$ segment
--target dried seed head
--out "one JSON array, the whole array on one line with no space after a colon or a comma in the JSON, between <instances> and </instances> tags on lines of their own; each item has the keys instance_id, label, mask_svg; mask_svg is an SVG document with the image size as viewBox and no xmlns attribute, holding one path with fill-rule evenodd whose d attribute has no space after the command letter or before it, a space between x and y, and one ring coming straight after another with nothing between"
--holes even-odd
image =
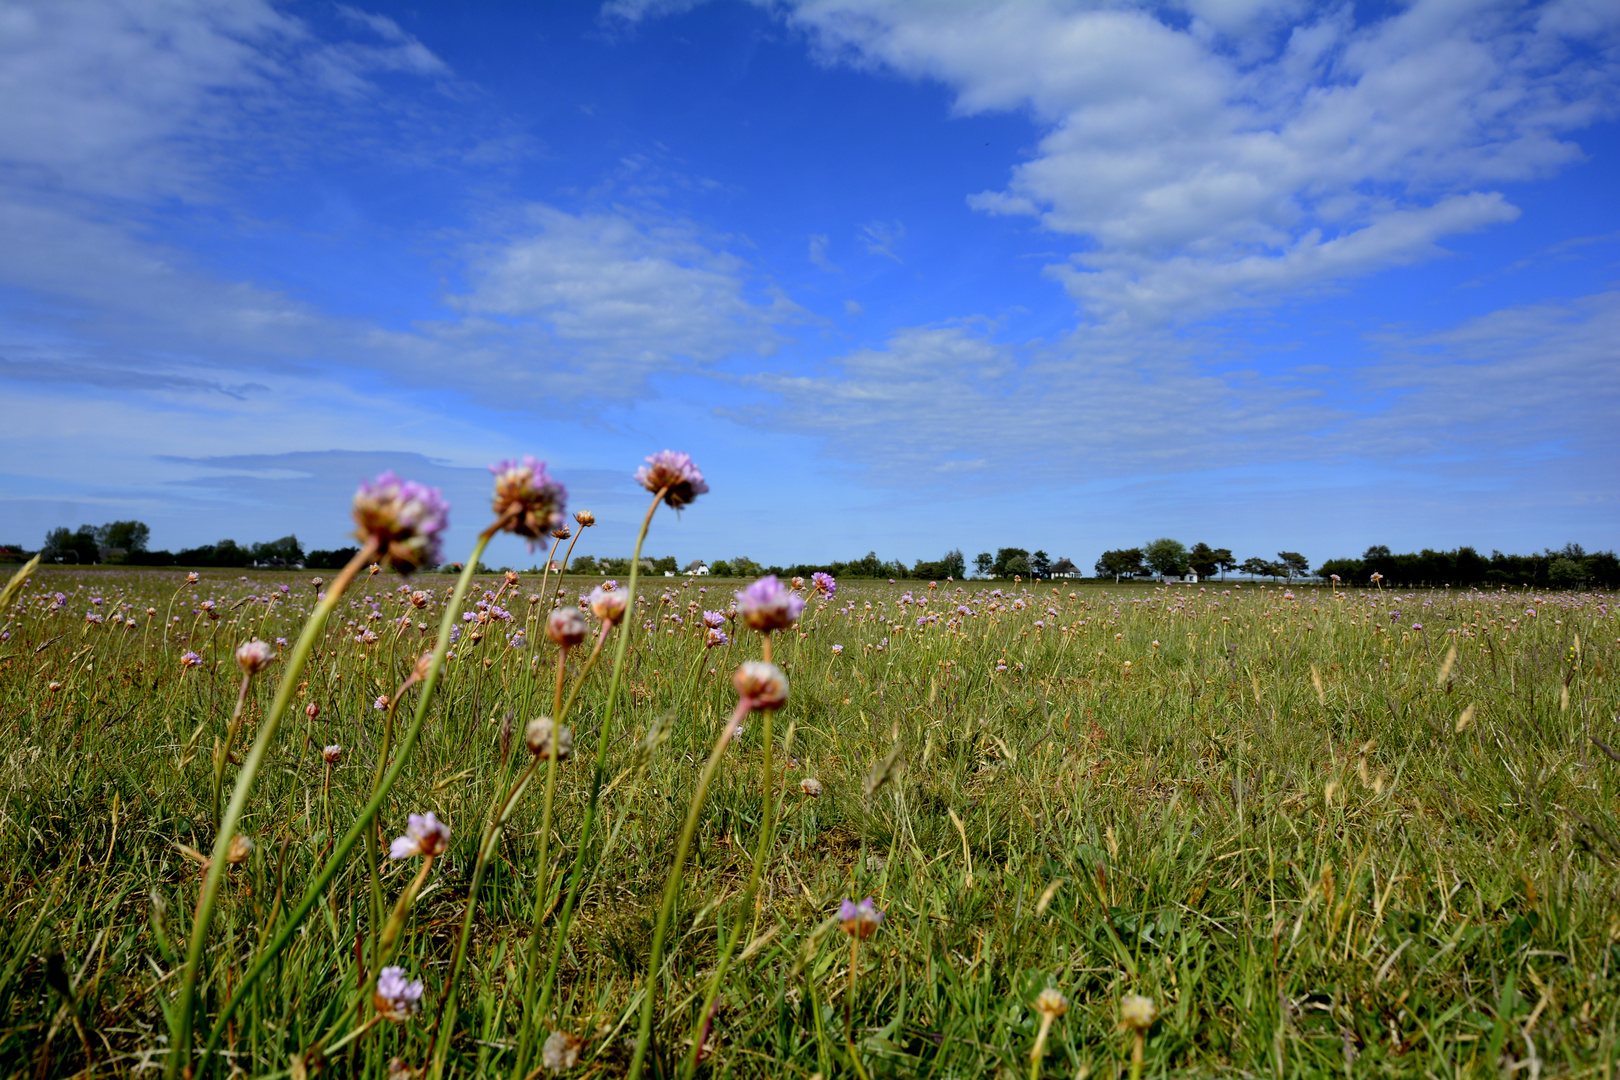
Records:
<instances>
[{"instance_id":1,"label":"dried seed head","mask_svg":"<svg viewBox=\"0 0 1620 1080\"><path fill-rule=\"evenodd\" d=\"M559 730L552 719L548 717L540 717L532 720L527 724L525 732L525 741L531 753L540 758L549 759L553 756L553 747L555 744L557 760L568 760L572 754L572 732L570 727L564 726Z\"/></svg>"},{"instance_id":2,"label":"dried seed head","mask_svg":"<svg viewBox=\"0 0 1620 1080\"><path fill-rule=\"evenodd\" d=\"M583 527L593 527L596 523L596 519L593 513L587 510L582 510L575 513L574 517L577 523Z\"/></svg>"},{"instance_id":3,"label":"dried seed head","mask_svg":"<svg viewBox=\"0 0 1620 1080\"><path fill-rule=\"evenodd\" d=\"M227 864L237 865L247 860L254 848L254 842L245 834L237 833L232 838L226 857Z\"/></svg>"},{"instance_id":4,"label":"dried seed head","mask_svg":"<svg viewBox=\"0 0 1620 1080\"><path fill-rule=\"evenodd\" d=\"M1155 1003L1151 998L1138 995L1126 995L1120 1001L1121 1025L1137 1032L1144 1032L1152 1025L1158 1015Z\"/></svg>"},{"instance_id":5,"label":"dried seed head","mask_svg":"<svg viewBox=\"0 0 1620 1080\"><path fill-rule=\"evenodd\" d=\"M823 793L823 785L818 779L807 777L801 780L799 785L802 793L806 796L812 798L820 798Z\"/></svg>"},{"instance_id":6,"label":"dried seed head","mask_svg":"<svg viewBox=\"0 0 1620 1080\"><path fill-rule=\"evenodd\" d=\"M581 1040L570 1033L561 1031L553 1031L544 1042L542 1049L542 1066L551 1072L560 1072L574 1067L578 1062L583 1044Z\"/></svg>"}]
</instances>

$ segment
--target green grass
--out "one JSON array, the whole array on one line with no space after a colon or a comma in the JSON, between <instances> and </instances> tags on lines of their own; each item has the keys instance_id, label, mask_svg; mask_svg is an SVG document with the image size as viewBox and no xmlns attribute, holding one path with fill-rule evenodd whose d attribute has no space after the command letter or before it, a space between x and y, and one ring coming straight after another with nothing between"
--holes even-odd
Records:
<instances>
[{"instance_id":1,"label":"green grass","mask_svg":"<svg viewBox=\"0 0 1620 1080\"><path fill-rule=\"evenodd\" d=\"M727 753L704 808L671 933L648 1073L678 1076L724 930L748 945L724 980L703 1076L854 1076L849 1040L867 1076L1029 1076L1037 992L1055 985L1072 1004L1051 1030L1041 1076L1119 1076L1131 1052L1116 1006L1127 992L1153 997L1161 1014L1146 1040L1146 1075L1611 1076L1620 998L1620 697L1613 595L1359 591L1222 585L1142 587L848 582L775 643L793 695L773 724L784 808L754 911L741 906L762 812L758 714ZM308 575L211 573L167 607L184 576L170 571L39 571L0 626L0 1067L17 1076L123 1075L161 1066L200 870L178 845L210 850L211 746L228 724L240 681L231 650L250 636L294 638L313 595ZM582 905L569 933L551 1016L531 1018L538 1039L559 1028L585 1040L577 1075L619 1076L630 1060L656 910L698 770L735 703L729 672L761 651L757 637L732 626L733 645L705 653L690 604L723 609L737 583L653 578L640 586L654 632L636 622ZM199 1049L222 1003L370 792L383 713L373 707L430 644L448 578L412 581L438 594L425 612L410 608L393 575L367 579L338 608L255 790L243 827L257 846L228 876L200 986ZM455 832L411 912L396 962L428 985L422 1017L379 1027L322 1063L333 1075L385 1075L391 1057L422 1067L487 808L524 762L522 722L550 709L552 650L528 578L500 600L517 621L458 643L421 740L378 818L385 846L411 812L435 811ZM607 662L592 673L572 717L578 757L560 770L549 868L536 871L541 785L525 793L484 880L467 967L446 1016L454 1075L511 1075L536 890L567 891L609 677ZM372 985L359 966L374 928L365 858L355 857L238 1012L224 1039L232 1068L253 1076L283 1075ZM872 895L888 917L860 950L855 1000L845 1001L851 952L833 917L840 898ZM276 684L275 669L251 688L243 749ZM418 866L383 867L385 909ZM325 798L321 746L347 748ZM939 620L919 630L919 606L897 607L907 587ZM669 736L647 756L636 745L657 721ZM503 765L501 723L510 713L516 736ZM824 783L820 800L798 794L804 776ZM526 624L531 645L510 648L507 635ZM285 583L290 601L254 602ZM193 614L207 596L221 617ZM596 580L568 579L569 598ZM135 626L111 625L124 604Z\"/></svg>"}]
</instances>

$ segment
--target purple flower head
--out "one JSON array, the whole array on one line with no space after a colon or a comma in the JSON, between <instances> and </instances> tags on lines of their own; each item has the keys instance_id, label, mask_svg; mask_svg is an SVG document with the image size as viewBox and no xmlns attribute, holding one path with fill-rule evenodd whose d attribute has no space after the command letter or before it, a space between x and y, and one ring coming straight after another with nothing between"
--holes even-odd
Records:
<instances>
[{"instance_id":1,"label":"purple flower head","mask_svg":"<svg viewBox=\"0 0 1620 1080\"><path fill-rule=\"evenodd\" d=\"M567 493L564 485L546 472L545 463L527 455L519 461L501 461L488 467L495 478L493 508L502 530L526 538L532 551L536 542L564 525Z\"/></svg>"},{"instance_id":2,"label":"purple flower head","mask_svg":"<svg viewBox=\"0 0 1620 1080\"><path fill-rule=\"evenodd\" d=\"M379 1014L394 1022L402 1022L417 1014L420 1010L424 987L420 980L409 980L401 966L388 966L381 970L378 977L374 997L374 1004Z\"/></svg>"},{"instance_id":3,"label":"purple flower head","mask_svg":"<svg viewBox=\"0 0 1620 1080\"><path fill-rule=\"evenodd\" d=\"M188 651L181 656L180 661L182 668L195 667L201 666L202 662L201 658L196 652Z\"/></svg>"},{"instance_id":4,"label":"purple flower head","mask_svg":"<svg viewBox=\"0 0 1620 1080\"><path fill-rule=\"evenodd\" d=\"M839 918L843 931L856 939L863 940L871 936L877 929L884 917L884 913L876 908L871 896L858 903L846 898L840 903Z\"/></svg>"},{"instance_id":5,"label":"purple flower head","mask_svg":"<svg viewBox=\"0 0 1620 1080\"><path fill-rule=\"evenodd\" d=\"M788 700L789 688L785 674L775 664L750 660L743 663L734 674L733 683L740 699L748 703L751 708L766 710L780 709Z\"/></svg>"},{"instance_id":6,"label":"purple flower head","mask_svg":"<svg viewBox=\"0 0 1620 1080\"><path fill-rule=\"evenodd\" d=\"M664 491L664 503L678 510L691 503L696 497L710 491L701 472L695 465L689 454L665 450L646 457L646 464L633 475L636 481L647 490L655 493Z\"/></svg>"},{"instance_id":7,"label":"purple flower head","mask_svg":"<svg viewBox=\"0 0 1620 1080\"><path fill-rule=\"evenodd\" d=\"M775 575L767 575L736 594L738 612L746 626L759 632L766 633L791 627L798 619L804 608L804 600L783 585Z\"/></svg>"},{"instance_id":8,"label":"purple flower head","mask_svg":"<svg viewBox=\"0 0 1620 1080\"><path fill-rule=\"evenodd\" d=\"M724 626L726 619L723 613L716 611L704 611L702 617L703 624L710 628L720 628Z\"/></svg>"},{"instance_id":9,"label":"purple flower head","mask_svg":"<svg viewBox=\"0 0 1620 1080\"><path fill-rule=\"evenodd\" d=\"M441 535L447 526L449 506L438 490L413 481L402 481L391 471L386 471L370 482L363 481L354 498L352 513L357 526L355 537L363 542L374 541L382 557L402 573L409 573L425 565L436 565L440 558Z\"/></svg>"},{"instance_id":10,"label":"purple flower head","mask_svg":"<svg viewBox=\"0 0 1620 1080\"><path fill-rule=\"evenodd\" d=\"M834 655L839 655L843 652L844 648L841 644L835 644L830 647Z\"/></svg>"},{"instance_id":11,"label":"purple flower head","mask_svg":"<svg viewBox=\"0 0 1620 1080\"><path fill-rule=\"evenodd\" d=\"M441 854L447 849L450 830L448 824L440 822L430 810L426 815L409 814L406 833L394 839L390 846L390 858L397 860L414 857L418 855L429 856Z\"/></svg>"},{"instance_id":12,"label":"purple flower head","mask_svg":"<svg viewBox=\"0 0 1620 1080\"><path fill-rule=\"evenodd\" d=\"M612 588L615 583L610 581L604 585L593 588L587 599L589 608L594 616L606 624L615 625L624 618L627 595Z\"/></svg>"},{"instance_id":13,"label":"purple flower head","mask_svg":"<svg viewBox=\"0 0 1620 1080\"><path fill-rule=\"evenodd\" d=\"M706 647L711 648L725 646L729 644L729 638L723 630L716 627L708 630L705 637L705 643Z\"/></svg>"},{"instance_id":14,"label":"purple flower head","mask_svg":"<svg viewBox=\"0 0 1620 1080\"><path fill-rule=\"evenodd\" d=\"M569 648L579 645L587 637L589 630L582 613L576 608L569 607L554 610L549 613L544 631L552 642L562 648Z\"/></svg>"},{"instance_id":15,"label":"purple flower head","mask_svg":"<svg viewBox=\"0 0 1620 1080\"><path fill-rule=\"evenodd\" d=\"M814 572L811 577L815 591L818 595L830 598L837 592L837 584L835 579L830 575L823 572Z\"/></svg>"}]
</instances>

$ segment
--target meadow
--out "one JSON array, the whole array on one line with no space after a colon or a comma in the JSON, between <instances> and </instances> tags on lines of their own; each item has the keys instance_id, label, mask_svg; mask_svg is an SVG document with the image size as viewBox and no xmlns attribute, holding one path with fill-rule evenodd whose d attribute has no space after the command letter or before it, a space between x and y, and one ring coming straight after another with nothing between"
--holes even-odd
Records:
<instances>
[{"instance_id":1,"label":"meadow","mask_svg":"<svg viewBox=\"0 0 1620 1080\"><path fill-rule=\"evenodd\" d=\"M738 1076L1612 1076L1620 1017L1620 623L1613 595L1221 583L1157 586L1056 581L750 582L654 577L615 582L566 574L398 576L413 552L384 542L363 552L350 583L306 573L36 568L0 605L0 1065L13 1076ZM529 532L561 528L560 503Z\"/></svg>"}]
</instances>

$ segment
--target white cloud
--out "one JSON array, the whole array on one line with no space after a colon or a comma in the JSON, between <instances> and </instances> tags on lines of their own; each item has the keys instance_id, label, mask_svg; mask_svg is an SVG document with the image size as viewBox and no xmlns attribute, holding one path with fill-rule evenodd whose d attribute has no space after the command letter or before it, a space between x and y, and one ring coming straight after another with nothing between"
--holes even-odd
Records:
<instances>
[{"instance_id":1,"label":"white cloud","mask_svg":"<svg viewBox=\"0 0 1620 1080\"><path fill-rule=\"evenodd\" d=\"M1585 0L1528 7L1422 0L1377 21L1356 25L1347 5L1302 18L1294 5L1242 0L1186 0L1191 22L1178 26L1155 8L1029 0L938 6L890 0L804 0L789 11L830 61L882 66L951 86L960 113L1027 109L1045 129L1033 158L1015 168L1006 189L971 194L970 204L988 213L1035 216L1047 230L1083 238L1084 246L1054 272L1095 319L1154 325L1173 314L1202 315L1236 303L1431 256L1445 236L1510 219L1513 211L1490 186L1545 175L1581 156L1566 135L1616 111L1620 71L1620 6Z\"/></svg>"}]
</instances>

